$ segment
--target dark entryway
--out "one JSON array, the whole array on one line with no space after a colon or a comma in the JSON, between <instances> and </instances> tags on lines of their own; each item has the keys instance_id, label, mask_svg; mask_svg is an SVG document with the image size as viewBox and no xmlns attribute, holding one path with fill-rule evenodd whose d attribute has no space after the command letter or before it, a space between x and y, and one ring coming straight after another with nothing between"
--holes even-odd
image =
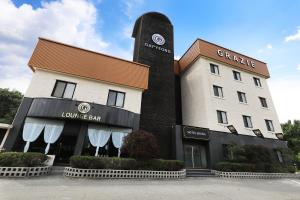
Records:
<instances>
[{"instance_id":1,"label":"dark entryway","mask_svg":"<svg viewBox=\"0 0 300 200\"><path fill-rule=\"evenodd\" d=\"M196 144L185 144L184 147L184 159L186 168L207 168L208 164L207 163L207 155L206 148L204 145Z\"/></svg>"},{"instance_id":2,"label":"dark entryway","mask_svg":"<svg viewBox=\"0 0 300 200\"><path fill-rule=\"evenodd\" d=\"M51 147L53 151L49 153L51 154L52 152L56 155L55 159L55 163L58 164L68 164L69 162L70 157L74 155L75 148L77 139L81 126L81 122L79 121L66 121L65 124L64 128L60 137L56 143L52 146Z\"/></svg>"}]
</instances>

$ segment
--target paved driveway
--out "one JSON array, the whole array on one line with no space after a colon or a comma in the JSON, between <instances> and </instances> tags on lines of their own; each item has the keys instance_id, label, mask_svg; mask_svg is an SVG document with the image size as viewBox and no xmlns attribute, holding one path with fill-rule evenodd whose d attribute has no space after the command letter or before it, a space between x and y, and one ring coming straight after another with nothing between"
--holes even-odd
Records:
<instances>
[{"instance_id":1,"label":"paved driveway","mask_svg":"<svg viewBox=\"0 0 300 200\"><path fill-rule=\"evenodd\" d=\"M120 200L124 199L129 200L155 200L153 199L172 200L180 199L189 200L204 200L208 199L213 200L253 200L300 200L300 179L256 180L213 178L189 178L182 180L102 180L76 179L64 178L60 176L49 176L49 177L26 179L0 179L0 200L14 199L19 200L44 200L49 199L54 200L58 199L67 200L84 200L88 199L95 200L101 199L106 200Z\"/></svg>"}]
</instances>

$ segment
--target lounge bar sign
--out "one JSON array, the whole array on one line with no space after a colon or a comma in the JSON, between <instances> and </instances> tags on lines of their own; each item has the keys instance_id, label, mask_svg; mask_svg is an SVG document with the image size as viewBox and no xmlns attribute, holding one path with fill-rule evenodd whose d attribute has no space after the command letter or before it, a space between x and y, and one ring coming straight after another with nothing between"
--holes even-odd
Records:
<instances>
[{"instance_id":1,"label":"lounge bar sign","mask_svg":"<svg viewBox=\"0 0 300 200\"><path fill-rule=\"evenodd\" d=\"M241 64L252 67L253 69L255 66L255 62L251 60L245 58L241 56L236 55L223 50L217 49L217 53L219 56L224 58L238 63Z\"/></svg>"},{"instance_id":2,"label":"lounge bar sign","mask_svg":"<svg viewBox=\"0 0 300 200\"><path fill-rule=\"evenodd\" d=\"M101 120L101 116L92 115L90 114L86 114L90 111L91 107L90 104L83 102L78 105L78 112L62 112L62 113L61 117L66 118L74 119L78 119L92 121L100 122Z\"/></svg>"},{"instance_id":3,"label":"lounge bar sign","mask_svg":"<svg viewBox=\"0 0 300 200\"><path fill-rule=\"evenodd\" d=\"M188 126L184 126L183 129L183 137L186 138L194 139L205 140L209 140L209 129L205 128L192 127Z\"/></svg>"}]
</instances>

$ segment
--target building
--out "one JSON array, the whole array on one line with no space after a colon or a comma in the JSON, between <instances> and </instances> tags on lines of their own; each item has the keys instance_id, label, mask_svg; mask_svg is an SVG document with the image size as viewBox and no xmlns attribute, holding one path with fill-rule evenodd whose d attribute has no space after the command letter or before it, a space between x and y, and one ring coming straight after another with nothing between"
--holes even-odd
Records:
<instances>
[{"instance_id":1,"label":"building","mask_svg":"<svg viewBox=\"0 0 300 200\"><path fill-rule=\"evenodd\" d=\"M28 64L34 73L30 86L25 94L9 134L4 145L4 149L23 151L38 151L56 155L56 162L66 163L71 155L105 155L114 156L119 155L123 137L134 130L143 129L152 133L157 137L162 158L184 160L187 168L213 168L216 163L224 159L223 152L225 146L232 143L261 145L274 149L286 146L286 142L281 140L282 132L266 81L270 77L266 63L203 40L197 39L179 60L174 60L173 25L167 17L159 13L152 12L145 14L138 18L134 26L132 35L135 40L133 62L124 60L42 38L41 37Z\"/></svg>"}]
</instances>

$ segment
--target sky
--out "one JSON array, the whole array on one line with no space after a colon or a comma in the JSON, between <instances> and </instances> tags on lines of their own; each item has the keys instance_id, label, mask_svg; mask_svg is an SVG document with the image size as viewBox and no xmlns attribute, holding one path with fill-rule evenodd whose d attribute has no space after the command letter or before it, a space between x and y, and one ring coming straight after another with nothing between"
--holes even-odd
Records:
<instances>
[{"instance_id":1,"label":"sky","mask_svg":"<svg viewBox=\"0 0 300 200\"><path fill-rule=\"evenodd\" d=\"M154 11L160 12L168 16L174 27L175 58L180 58L187 49L198 37L263 61L267 63L271 76L268 82L271 93L279 118L282 123L290 119L300 119L300 1L288 0L253 0L249 1L231 0L187 0L183 1L177 0L44 0L0 0L0 87L18 90L24 93L29 85L32 74L27 64L39 37L43 37L130 60L132 59L134 41L131 35L135 20L145 12Z\"/></svg>"}]
</instances>

